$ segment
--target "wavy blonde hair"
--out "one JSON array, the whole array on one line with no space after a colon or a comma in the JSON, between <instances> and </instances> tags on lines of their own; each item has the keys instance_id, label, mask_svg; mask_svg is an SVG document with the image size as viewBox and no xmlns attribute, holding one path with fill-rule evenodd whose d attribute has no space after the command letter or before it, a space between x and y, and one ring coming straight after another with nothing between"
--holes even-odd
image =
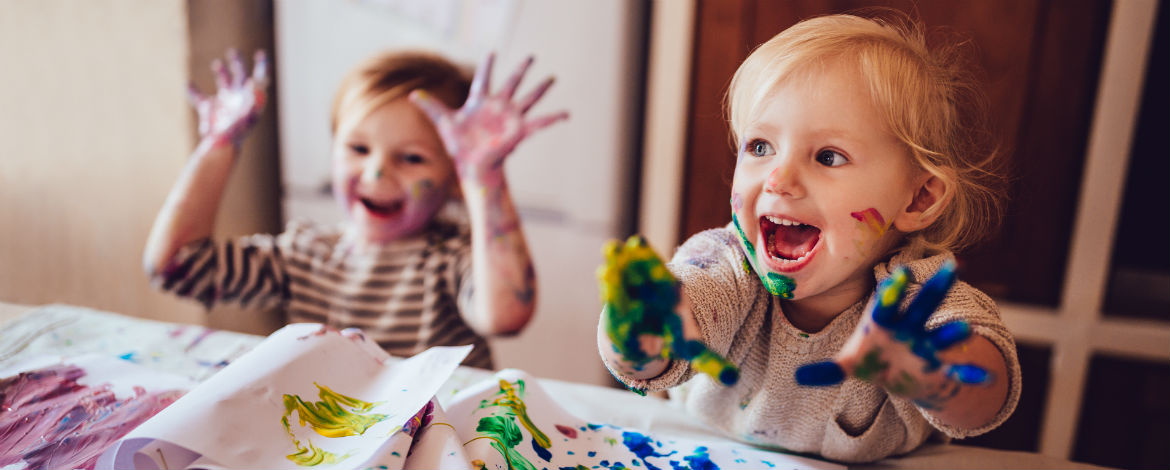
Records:
<instances>
[{"instance_id":1,"label":"wavy blonde hair","mask_svg":"<svg viewBox=\"0 0 1170 470\"><path fill-rule=\"evenodd\" d=\"M817 17L801 21L756 48L737 69L724 101L733 139L738 146L741 132L769 94L790 76L838 59L854 66L868 84L868 92L891 133L904 144L916 164L944 183L944 195L927 212L940 214L932 224L918 233L930 248L955 251L975 243L997 227L1002 209L1000 186L1003 182L1000 153L987 126L985 100L963 57L964 42L928 49L921 25L902 13L883 9L866 16L842 14Z\"/></svg>"},{"instance_id":2,"label":"wavy blonde hair","mask_svg":"<svg viewBox=\"0 0 1170 470\"><path fill-rule=\"evenodd\" d=\"M469 71L436 54L420 51L398 51L377 54L356 65L342 80L333 102L331 113L331 129L334 134L359 122L383 104L406 96L415 89L424 90L436 97L449 107L456 108L461 107L468 95L471 79Z\"/></svg>"}]
</instances>

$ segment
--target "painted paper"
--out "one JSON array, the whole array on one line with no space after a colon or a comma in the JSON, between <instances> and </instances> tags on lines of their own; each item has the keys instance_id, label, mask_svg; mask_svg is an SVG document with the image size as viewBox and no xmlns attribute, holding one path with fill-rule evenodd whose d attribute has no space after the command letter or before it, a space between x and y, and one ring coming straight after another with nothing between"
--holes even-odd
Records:
<instances>
[{"instance_id":1,"label":"painted paper","mask_svg":"<svg viewBox=\"0 0 1170 470\"><path fill-rule=\"evenodd\" d=\"M699 440L660 435L656 433L609 424L588 422L569 414L533 377L522 371L510 369L498 372L494 377L456 395L446 406L446 415L465 443L463 449L473 468L490 470L584 468L667 470L694 469L750 469L773 468L811 469L844 469L840 465L804 457L765 451L743 444L713 439Z\"/></svg>"},{"instance_id":2,"label":"painted paper","mask_svg":"<svg viewBox=\"0 0 1170 470\"><path fill-rule=\"evenodd\" d=\"M371 341L359 335L344 335L316 324L293 324L280 329L247 353L132 432L98 462L98 468L388 468L402 468L415 436L405 431L416 431L428 403L472 347L435 347L406 360L394 361Z\"/></svg>"}]
</instances>

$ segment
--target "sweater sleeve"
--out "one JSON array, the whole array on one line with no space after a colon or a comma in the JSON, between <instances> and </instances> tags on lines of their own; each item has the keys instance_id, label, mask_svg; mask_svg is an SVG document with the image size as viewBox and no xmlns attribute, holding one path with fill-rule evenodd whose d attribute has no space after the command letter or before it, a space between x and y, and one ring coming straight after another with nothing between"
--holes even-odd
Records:
<instances>
[{"instance_id":1,"label":"sweater sleeve","mask_svg":"<svg viewBox=\"0 0 1170 470\"><path fill-rule=\"evenodd\" d=\"M184 298L196 300L208 309L218 303L236 303L247 306L255 302L262 305L286 299L288 290L285 263L281 245L289 243L301 229L300 225L293 223L286 232L278 236L267 234L255 234L216 242L209 238L194 241L180 248L168 263L165 269L151 277L151 284L157 289Z\"/></svg>"},{"instance_id":2,"label":"sweater sleeve","mask_svg":"<svg viewBox=\"0 0 1170 470\"><path fill-rule=\"evenodd\" d=\"M737 240L729 230L724 228L708 230L695 235L684 243L677 251L667 267L680 283L683 294L688 297L704 343L715 352L727 358L750 306L755 305L761 289L751 270L747 267ZM631 379L622 375L610 364L606 363L614 377L632 389L656 391L677 386L694 376L694 371L686 360L672 360L665 371L657 377L644 380Z\"/></svg>"},{"instance_id":3,"label":"sweater sleeve","mask_svg":"<svg viewBox=\"0 0 1170 470\"><path fill-rule=\"evenodd\" d=\"M979 335L987 339L998 348L1005 361L1007 377L1000 378L1009 382L1008 396L993 420L981 427L968 429L943 424L923 409L918 410L932 426L953 438L973 437L995 429L1010 417L1018 403L1021 390L1021 374L1014 337L1003 322L995 302L984 293L962 281L957 281L925 325L927 330L933 330L947 323L959 320L967 322L973 334ZM888 265L880 265L874 269L879 273L889 271L892 266L902 264L909 267L913 281L907 289L907 302L915 296L923 283L939 269L944 261L954 257L949 252L926 257L914 252L913 247L894 257ZM918 258L913 261L901 261Z\"/></svg>"}]
</instances>

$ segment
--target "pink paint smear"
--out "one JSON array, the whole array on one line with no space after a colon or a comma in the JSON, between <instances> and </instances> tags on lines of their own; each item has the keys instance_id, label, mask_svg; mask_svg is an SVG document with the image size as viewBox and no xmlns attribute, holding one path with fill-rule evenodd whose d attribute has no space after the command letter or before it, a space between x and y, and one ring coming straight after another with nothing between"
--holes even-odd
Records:
<instances>
[{"instance_id":1,"label":"pink paint smear","mask_svg":"<svg viewBox=\"0 0 1170 470\"><path fill-rule=\"evenodd\" d=\"M71 365L59 365L24 373L0 380L0 450L0 468L23 461L31 469L52 468L93 469L100 454L120 438L182 396L184 391L174 390L147 393L142 387L134 387L135 395L121 400L116 397L108 384L92 387L76 382L85 375L84 369Z\"/></svg>"}]
</instances>

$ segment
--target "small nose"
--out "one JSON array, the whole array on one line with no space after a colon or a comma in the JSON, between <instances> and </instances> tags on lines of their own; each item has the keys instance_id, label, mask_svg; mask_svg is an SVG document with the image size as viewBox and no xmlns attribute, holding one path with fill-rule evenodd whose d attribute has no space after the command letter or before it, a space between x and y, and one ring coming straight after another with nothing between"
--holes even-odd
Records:
<instances>
[{"instance_id":1,"label":"small nose","mask_svg":"<svg viewBox=\"0 0 1170 470\"><path fill-rule=\"evenodd\" d=\"M382 178L385 173L385 168L387 165L387 159L375 154L367 158L363 166L362 174L362 178L369 181L376 181Z\"/></svg>"},{"instance_id":2,"label":"small nose","mask_svg":"<svg viewBox=\"0 0 1170 470\"><path fill-rule=\"evenodd\" d=\"M805 193L800 177L797 165L792 164L791 159L787 158L780 158L776 159L778 163L769 175L764 185L765 192L795 198L799 198L804 197Z\"/></svg>"}]
</instances>

